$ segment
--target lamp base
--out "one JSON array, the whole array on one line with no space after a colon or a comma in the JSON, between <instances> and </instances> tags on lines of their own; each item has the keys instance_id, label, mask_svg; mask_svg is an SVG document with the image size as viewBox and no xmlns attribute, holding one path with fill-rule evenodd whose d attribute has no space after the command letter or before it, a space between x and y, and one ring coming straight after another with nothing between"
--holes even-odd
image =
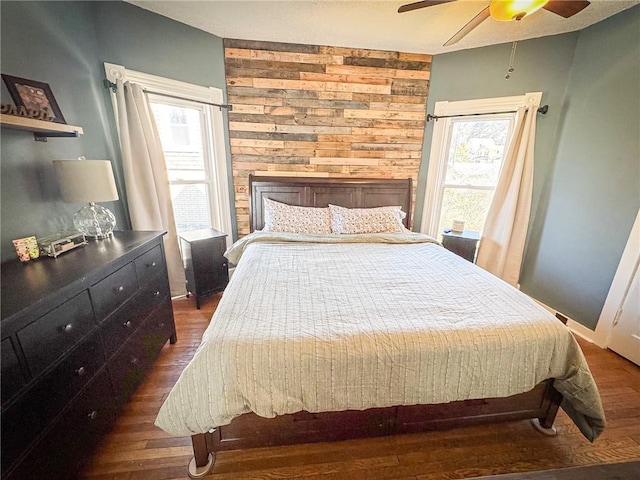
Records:
<instances>
[{"instance_id":1,"label":"lamp base","mask_svg":"<svg viewBox=\"0 0 640 480\"><path fill-rule=\"evenodd\" d=\"M114 215L109 209L91 202L75 213L73 221L75 228L87 237L97 239L104 239L111 236L116 224L116 219Z\"/></svg>"}]
</instances>

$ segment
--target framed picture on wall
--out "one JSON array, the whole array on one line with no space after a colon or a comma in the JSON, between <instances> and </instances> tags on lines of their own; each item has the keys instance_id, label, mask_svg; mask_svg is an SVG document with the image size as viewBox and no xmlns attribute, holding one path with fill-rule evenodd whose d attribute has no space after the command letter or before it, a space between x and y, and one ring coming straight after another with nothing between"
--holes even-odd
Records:
<instances>
[{"instance_id":1,"label":"framed picture on wall","mask_svg":"<svg viewBox=\"0 0 640 480\"><path fill-rule=\"evenodd\" d=\"M29 110L35 110L42 111L46 108L53 122L66 124L65 120L50 87L47 83L2 74L2 78L16 106L20 107L24 107Z\"/></svg>"}]
</instances>

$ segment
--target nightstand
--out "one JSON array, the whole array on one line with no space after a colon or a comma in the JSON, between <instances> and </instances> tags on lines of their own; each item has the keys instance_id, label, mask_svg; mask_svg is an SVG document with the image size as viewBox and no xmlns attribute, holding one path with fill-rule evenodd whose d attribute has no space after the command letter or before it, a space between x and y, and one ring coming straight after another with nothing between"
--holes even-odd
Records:
<instances>
[{"instance_id":1,"label":"nightstand","mask_svg":"<svg viewBox=\"0 0 640 480\"><path fill-rule=\"evenodd\" d=\"M201 297L223 290L229 281L227 260L223 255L226 250L226 234L213 229L203 229L179 234L186 278L187 293L195 296L197 306L199 310Z\"/></svg>"},{"instance_id":2,"label":"nightstand","mask_svg":"<svg viewBox=\"0 0 640 480\"><path fill-rule=\"evenodd\" d=\"M455 232L451 231L442 233L442 244L445 248L467 260L474 263L476 254L477 246L480 239L480 235L479 232L466 230L462 232Z\"/></svg>"}]
</instances>

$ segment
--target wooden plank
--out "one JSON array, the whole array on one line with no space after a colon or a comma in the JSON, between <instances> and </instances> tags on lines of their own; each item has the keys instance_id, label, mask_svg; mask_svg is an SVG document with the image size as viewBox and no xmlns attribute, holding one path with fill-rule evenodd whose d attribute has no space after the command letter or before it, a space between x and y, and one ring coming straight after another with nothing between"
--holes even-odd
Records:
<instances>
[{"instance_id":1,"label":"wooden plank","mask_svg":"<svg viewBox=\"0 0 640 480\"><path fill-rule=\"evenodd\" d=\"M391 85L392 81L392 78L386 78L368 77L364 75L329 74L327 73L314 73L300 72L300 80L303 80L343 83L357 83L373 85Z\"/></svg>"},{"instance_id":2,"label":"wooden plank","mask_svg":"<svg viewBox=\"0 0 640 480\"><path fill-rule=\"evenodd\" d=\"M236 113L260 114L265 114L265 109L264 105L260 105L242 104L234 103L232 109Z\"/></svg>"},{"instance_id":3,"label":"wooden plank","mask_svg":"<svg viewBox=\"0 0 640 480\"><path fill-rule=\"evenodd\" d=\"M398 60L394 59L366 58L368 57L344 57L343 64L348 65L373 67L384 68L408 70L419 70L426 71L430 70L430 64L423 62Z\"/></svg>"},{"instance_id":4,"label":"wooden plank","mask_svg":"<svg viewBox=\"0 0 640 480\"><path fill-rule=\"evenodd\" d=\"M350 158L346 159L342 157L333 158L331 157L316 157L310 159L310 165L337 165L350 166L354 165L365 166L379 166L380 159L366 158Z\"/></svg>"},{"instance_id":5,"label":"wooden plank","mask_svg":"<svg viewBox=\"0 0 640 480\"><path fill-rule=\"evenodd\" d=\"M393 111L371 110L362 110L344 109L344 118L368 118L391 119L397 119L418 120L426 117L426 112L420 111L415 112L413 111Z\"/></svg>"},{"instance_id":6,"label":"wooden plank","mask_svg":"<svg viewBox=\"0 0 640 480\"><path fill-rule=\"evenodd\" d=\"M297 44L274 42L245 40L239 39L232 39L224 38L223 43L225 48L229 48L253 50L262 50L288 52L314 54L321 53L329 53L327 52L321 51L321 46Z\"/></svg>"},{"instance_id":7,"label":"wooden plank","mask_svg":"<svg viewBox=\"0 0 640 480\"><path fill-rule=\"evenodd\" d=\"M250 50L234 48L225 48L225 57L262 60L274 62L293 62L317 64L343 64L343 56L320 54L311 54L291 52L266 51L258 50Z\"/></svg>"},{"instance_id":8,"label":"wooden plank","mask_svg":"<svg viewBox=\"0 0 640 480\"><path fill-rule=\"evenodd\" d=\"M407 79L430 80L430 70L407 70L377 67L372 67L356 65L326 65L326 72L329 74L366 77L369 78L377 78L392 79L396 78L403 79Z\"/></svg>"}]
</instances>

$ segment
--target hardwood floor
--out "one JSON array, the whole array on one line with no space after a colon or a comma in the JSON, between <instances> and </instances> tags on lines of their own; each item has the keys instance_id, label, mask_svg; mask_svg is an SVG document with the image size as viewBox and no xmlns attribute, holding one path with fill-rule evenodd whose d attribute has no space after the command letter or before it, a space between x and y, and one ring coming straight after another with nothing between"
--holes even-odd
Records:
<instances>
[{"instance_id":1,"label":"hardwood floor","mask_svg":"<svg viewBox=\"0 0 640 480\"><path fill-rule=\"evenodd\" d=\"M465 428L447 431L339 442L256 449L218 453L214 471L207 477L213 480L232 479L280 479L295 478L333 480L449 480L507 473L640 460L640 368L611 352L580 341L601 393L607 417L608 425L603 435L591 445L561 410L556 421L559 436L552 438L536 433L527 421ZM92 480L158 480L187 478L186 466L192 455L190 438L173 438L153 425L156 413L177 378L194 353L219 299L219 294L203 300L202 310L196 310L193 298L174 301L178 338L178 344L165 346L148 377L130 400L110 433L98 448L83 476Z\"/></svg>"}]
</instances>

